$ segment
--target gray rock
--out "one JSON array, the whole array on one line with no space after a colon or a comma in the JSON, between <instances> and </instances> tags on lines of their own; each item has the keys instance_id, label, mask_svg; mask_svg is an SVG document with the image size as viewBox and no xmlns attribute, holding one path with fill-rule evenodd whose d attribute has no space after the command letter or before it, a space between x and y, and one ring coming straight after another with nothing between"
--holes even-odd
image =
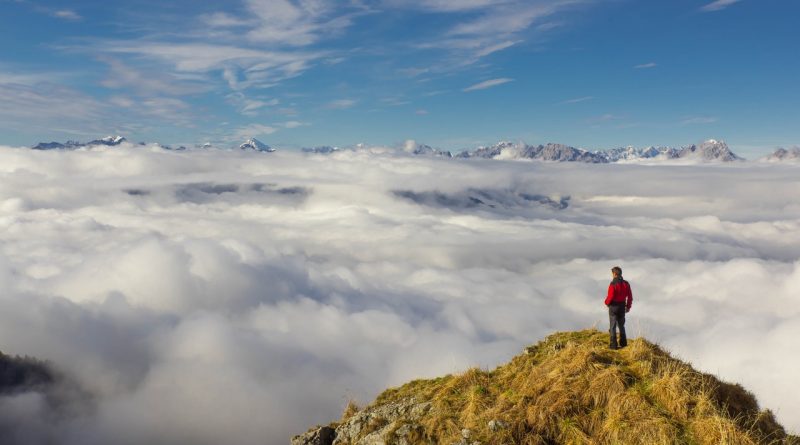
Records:
<instances>
[{"instance_id":1,"label":"gray rock","mask_svg":"<svg viewBox=\"0 0 800 445\"><path fill-rule=\"evenodd\" d=\"M495 432L506 428L507 424L499 420L492 420L488 423L488 427L490 431Z\"/></svg>"},{"instance_id":2,"label":"gray rock","mask_svg":"<svg viewBox=\"0 0 800 445\"><path fill-rule=\"evenodd\" d=\"M332 445L336 436L336 431L332 428L328 426L324 426L315 430L296 436L291 439L291 445Z\"/></svg>"},{"instance_id":3,"label":"gray rock","mask_svg":"<svg viewBox=\"0 0 800 445\"><path fill-rule=\"evenodd\" d=\"M352 444L357 445L384 445L388 442L399 445L413 445L409 437L413 431L421 429L421 426L417 423L431 408L430 402L418 402L412 398L379 406L369 407L355 414L336 428L336 438L332 445Z\"/></svg>"}]
</instances>

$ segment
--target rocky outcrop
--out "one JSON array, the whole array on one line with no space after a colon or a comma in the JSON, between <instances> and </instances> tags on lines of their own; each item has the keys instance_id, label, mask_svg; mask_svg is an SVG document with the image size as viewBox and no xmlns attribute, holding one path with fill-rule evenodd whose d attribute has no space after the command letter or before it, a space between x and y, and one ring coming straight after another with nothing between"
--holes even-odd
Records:
<instances>
[{"instance_id":1,"label":"rocky outcrop","mask_svg":"<svg viewBox=\"0 0 800 445\"><path fill-rule=\"evenodd\" d=\"M292 438L291 445L329 445L333 444L337 432L331 427L327 426L323 426Z\"/></svg>"}]
</instances>

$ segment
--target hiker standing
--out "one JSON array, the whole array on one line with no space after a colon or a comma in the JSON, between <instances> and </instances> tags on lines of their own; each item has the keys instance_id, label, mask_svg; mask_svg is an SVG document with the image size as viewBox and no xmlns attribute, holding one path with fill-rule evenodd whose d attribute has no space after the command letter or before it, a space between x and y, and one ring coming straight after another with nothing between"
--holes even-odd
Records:
<instances>
[{"instance_id":1,"label":"hiker standing","mask_svg":"<svg viewBox=\"0 0 800 445\"><path fill-rule=\"evenodd\" d=\"M627 341L625 329L625 314L630 310L632 303L632 294L630 285L622 276L622 269L616 266L611 269L613 278L609 285L605 304L608 308L609 312L610 330L610 349L616 349L627 346ZM617 327L619 330L619 344L617 341Z\"/></svg>"}]
</instances>

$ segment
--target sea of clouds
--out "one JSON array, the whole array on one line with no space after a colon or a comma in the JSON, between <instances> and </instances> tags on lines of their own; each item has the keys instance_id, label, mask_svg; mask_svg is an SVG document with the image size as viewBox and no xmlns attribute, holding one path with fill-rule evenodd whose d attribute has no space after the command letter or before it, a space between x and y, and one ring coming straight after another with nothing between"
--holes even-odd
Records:
<instances>
[{"instance_id":1,"label":"sea of clouds","mask_svg":"<svg viewBox=\"0 0 800 445\"><path fill-rule=\"evenodd\" d=\"M543 163L415 157L390 150L343 151L330 155L212 151L169 152L158 148L125 146L67 152L1 147L0 156L0 351L49 360L78 387L57 398L33 392L0 397L0 437L3 443L38 444L285 444L292 435L339 417L349 398L366 404L383 389L412 379L462 371L473 366L493 368L554 331L608 327L603 299L613 265L622 266L636 298L628 320L628 334L655 340L699 369L742 384L791 431L800 432L800 388L798 384L800 315L800 166L752 163L685 165Z\"/></svg>"}]
</instances>

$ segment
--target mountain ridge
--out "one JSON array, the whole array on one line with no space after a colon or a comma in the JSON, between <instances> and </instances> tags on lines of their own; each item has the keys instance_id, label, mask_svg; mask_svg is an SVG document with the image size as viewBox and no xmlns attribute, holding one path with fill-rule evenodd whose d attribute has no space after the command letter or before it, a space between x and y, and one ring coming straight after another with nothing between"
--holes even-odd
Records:
<instances>
[{"instance_id":1,"label":"mountain ridge","mask_svg":"<svg viewBox=\"0 0 800 445\"><path fill-rule=\"evenodd\" d=\"M746 160L732 151L724 140L709 139L701 143L685 145L679 148L664 146L650 146L639 148L631 146L592 151L559 143L550 143L534 145L523 142L501 141L491 145L453 152L408 140L393 148L398 152L413 156L424 156L461 159L530 160L549 162L577 162L602 164L623 162L652 161L734 162ZM95 146L118 146L128 140L121 136L109 136L87 142L70 141L64 142L41 142L29 148L39 150L71 150ZM378 148L362 144L346 148L331 146L305 147L298 150L303 153L325 155L346 151L373 151ZM756 160L762 162L780 162L800 159L800 149L794 147L790 149L778 148L772 154ZM274 152L278 149L251 137L237 147L242 150L269 153ZM201 145L196 145L194 149L222 149L207 142ZM166 150L190 150L183 146L175 148L157 143L152 144ZM380 148L378 152L385 152L388 148ZM148 145L141 141L138 145Z\"/></svg>"},{"instance_id":2,"label":"mountain ridge","mask_svg":"<svg viewBox=\"0 0 800 445\"><path fill-rule=\"evenodd\" d=\"M738 443L799 444L800 437L788 435L769 410L761 410L754 396L739 385L722 382L714 376L696 371L689 365L672 357L659 346L641 338L629 340L629 346L619 351L607 349L607 333L591 330L555 333L492 371L473 368L461 374L414 381L384 391L368 406L360 408L351 403L340 420L291 438L291 445L445 444L451 445L589 443L696 444Z\"/></svg>"}]
</instances>

